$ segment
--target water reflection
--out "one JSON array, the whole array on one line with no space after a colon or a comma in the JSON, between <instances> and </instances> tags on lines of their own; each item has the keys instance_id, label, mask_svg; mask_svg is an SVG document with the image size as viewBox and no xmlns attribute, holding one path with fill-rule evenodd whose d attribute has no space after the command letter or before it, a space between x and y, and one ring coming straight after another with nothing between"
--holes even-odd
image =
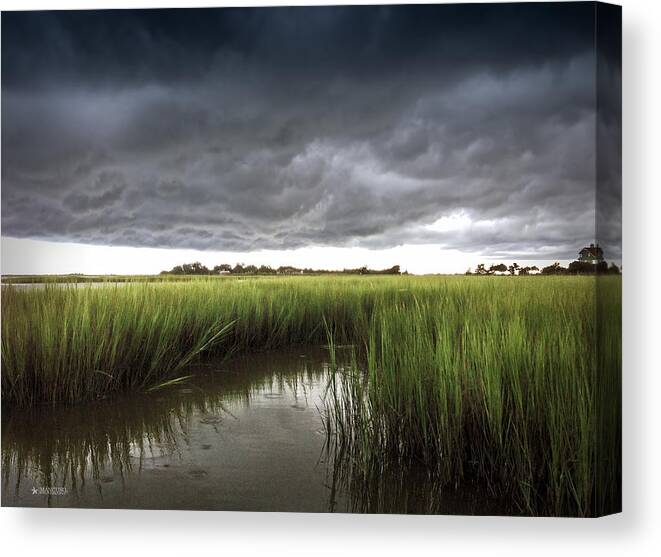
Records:
<instances>
[{"instance_id":1,"label":"water reflection","mask_svg":"<svg viewBox=\"0 0 661 557\"><path fill-rule=\"evenodd\" d=\"M449 487L428 470L394 462L362 462L337 449L325 433L322 417L325 389L329 376L328 353L320 348L258 354L223 363L212 363L192 369L195 377L188 382L149 393L134 394L82 405L2 410L2 505L37 506L326 512L439 513L481 514L498 511L480 489Z\"/></svg>"},{"instance_id":2,"label":"water reflection","mask_svg":"<svg viewBox=\"0 0 661 557\"><path fill-rule=\"evenodd\" d=\"M474 483L465 479L458 486L439 468L433 469L415 462L390 461L379 458L362 459L360 455L351 454L331 444L328 452L330 464L328 468L331 489L330 510L358 513L387 514L452 514L475 515L512 515L521 514L521 510L496 497L482 483ZM340 509L339 500L344 501L344 508ZM340 495L338 501L333 500L336 495Z\"/></svg>"}]
</instances>

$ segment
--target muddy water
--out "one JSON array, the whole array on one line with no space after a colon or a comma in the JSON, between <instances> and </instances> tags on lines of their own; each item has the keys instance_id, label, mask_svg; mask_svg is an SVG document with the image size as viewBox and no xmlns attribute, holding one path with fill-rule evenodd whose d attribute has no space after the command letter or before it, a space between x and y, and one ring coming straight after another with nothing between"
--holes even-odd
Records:
<instances>
[{"instance_id":1,"label":"muddy water","mask_svg":"<svg viewBox=\"0 0 661 557\"><path fill-rule=\"evenodd\" d=\"M481 490L464 488L459 491L440 486L423 470L404 469L386 464L375 475L355 474L345 458L329 449L322 419L323 399L329 373L325 349L305 347L286 352L264 353L196 367L192 380L148 393L138 393L76 406L40 407L28 410L2 409L2 506L12 506L324 512L366 512L491 514L499 511Z\"/></svg>"}]
</instances>

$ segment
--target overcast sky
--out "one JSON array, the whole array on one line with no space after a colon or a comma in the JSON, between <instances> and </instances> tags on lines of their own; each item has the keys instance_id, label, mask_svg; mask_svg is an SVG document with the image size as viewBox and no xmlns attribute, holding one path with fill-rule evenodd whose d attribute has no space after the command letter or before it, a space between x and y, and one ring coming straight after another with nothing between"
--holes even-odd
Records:
<instances>
[{"instance_id":1,"label":"overcast sky","mask_svg":"<svg viewBox=\"0 0 661 557\"><path fill-rule=\"evenodd\" d=\"M244 262L262 255L266 263L341 267L356 260L383 266L424 256L419 272L459 271L488 257L509 260L571 260L582 246L595 240L595 64L594 7L593 3L476 5L2 13L2 272L80 272L85 257L84 272L157 272L181 256ZM606 257L619 260L619 221ZM44 263L51 242L58 263ZM143 254L127 269L127 253Z\"/></svg>"}]
</instances>

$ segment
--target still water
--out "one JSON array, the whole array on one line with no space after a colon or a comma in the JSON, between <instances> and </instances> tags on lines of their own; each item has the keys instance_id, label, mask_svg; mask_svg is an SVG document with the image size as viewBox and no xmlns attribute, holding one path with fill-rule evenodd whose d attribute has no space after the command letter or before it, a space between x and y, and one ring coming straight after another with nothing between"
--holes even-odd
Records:
<instances>
[{"instance_id":1,"label":"still water","mask_svg":"<svg viewBox=\"0 0 661 557\"><path fill-rule=\"evenodd\" d=\"M439 485L426 471L386 464L374 474L357 474L347 459L333 451L323 426L325 389L330 373L325 349L305 347L285 352L267 352L195 367L190 381L148 393L136 393L81 405L2 410L2 506L272 511L479 514L499 514L500 507L480 489L464 487L460 490Z\"/></svg>"},{"instance_id":2,"label":"still water","mask_svg":"<svg viewBox=\"0 0 661 557\"><path fill-rule=\"evenodd\" d=\"M7 289L11 288L21 290L43 290L47 288L88 288L111 287L116 287L123 286L127 284L136 284L135 282L125 281L122 282L104 281L102 282L46 282L24 283L8 283L4 282L0 284L3 289Z\"/></svg>"}]
</instances>

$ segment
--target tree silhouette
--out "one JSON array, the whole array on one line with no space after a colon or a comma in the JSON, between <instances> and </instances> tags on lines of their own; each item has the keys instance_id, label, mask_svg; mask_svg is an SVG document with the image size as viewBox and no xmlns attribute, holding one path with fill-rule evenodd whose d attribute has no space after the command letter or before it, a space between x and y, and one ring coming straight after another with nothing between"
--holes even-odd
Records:
<instances>
[{"instance_id":1,"label":"tree silhouette","mask_svg":"<svg viewBox=\"0 0 661 557\"><path fill-rule=\"evenodd\" d=\"M544 275L549 275L566 274L569 270L566 268L561 266L559 262L555 262L551 265L543 268L541 272Z\"/></svg>"},{"instance_id":2,"label":"tree silhouette","mask_svg":"<svg viewBox=\"0 0 661 557\"><path fill-rule=\"evenodd\" d=\"M493 274L496 272L503 272L507 271L507 268L505 264L501 263L496 265L492 265L489 269L489 274Z\"/></svg>"}]
</instances>

